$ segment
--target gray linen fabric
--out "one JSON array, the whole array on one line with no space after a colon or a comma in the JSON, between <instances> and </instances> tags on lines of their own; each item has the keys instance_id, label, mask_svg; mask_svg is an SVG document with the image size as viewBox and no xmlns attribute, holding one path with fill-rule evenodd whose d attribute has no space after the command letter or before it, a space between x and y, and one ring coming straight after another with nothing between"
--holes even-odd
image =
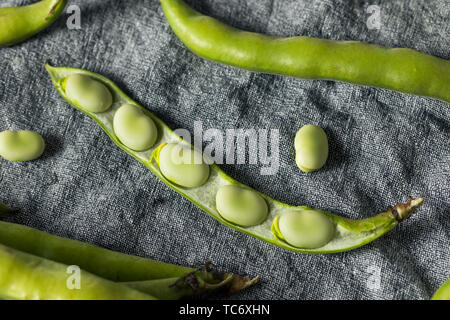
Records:
<instances>
[{"instance_id":1,"label":"gray linen fabric","mask_svg":"<svg viewBox=\"0 0 450 320\"><path fill-rule=\"evenodd\" d=\"M450 275L449 229L450 196L450 106L444 102L395 92L326 81L309 81L270 75L256 74L206 61L192 54L174 35L167 23L158 0L85 0L69 1L81 8L81 30L67 30L67 12L50 28L25 43L0 50L0 129L30 129L41 133L48 144L42 159L26 163L13 163L0 159L0 200L22 210L19 215L8 220L55 234L91 243L114 250L183 265L196 266L211 258L221 269L243 274L260 275L262 280L258 285L232 297L239 299L427 299ZM262 165L221 165L233 177L281 201L321 208L351 218L366 218L411 195L424 197L427 201L418 214L375 242L350 252L328 255L312 255L293 253L225 227L164 185L146 168L118 148L92 120L72 108L58 95L44 69L44 63L48 58L54 65L78 67L99 73L113 80L131 97L175 128L193 129L194 121L202 121L204 129L252 128L280 129L280 169L276 175L263 176L258 173ZM366 1L293 0L188 0L190 5L235 27L280 36L306 35L341 40L357 40L390 46L411 48L450 60L450 1L426 0ZM302 174L295 165L293 143L295 132L305 123L316 123L324 128L330 139L330 156L325 168L313 174ZM366 8L373 3L381 8L381 29L368 30ZM1 6L29 4L33 1L2 1Z\"/></svg>"}]
</instances>

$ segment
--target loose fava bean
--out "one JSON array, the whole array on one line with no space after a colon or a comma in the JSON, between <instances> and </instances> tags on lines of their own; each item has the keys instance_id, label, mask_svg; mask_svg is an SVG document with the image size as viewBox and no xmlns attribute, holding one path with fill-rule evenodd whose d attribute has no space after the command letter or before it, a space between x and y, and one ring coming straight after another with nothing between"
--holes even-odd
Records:
<instances>
[{"instance_id":1,"label":"loose fava bean","mask_svg":"<svg viewBox=\"0 0 450 320\"><path fill-rule=\"evenodd\" d=\"M275 228L279 236L289 244L298 248L308 248L312 249L321 247L325 245L333 238L335 231L335 226L325 214L315 210L291 210L282 214L275 222L277 225Z\"/></svg>"},{"instance_id":2,"label":"loose fava bean","mask_svg":"<svg viewBox=\"0 0 450 320\"><path fill-rule=\"evenodd\" d=\"M95 113L99 113L107 111L111 107L113 99L110 91L105 85L89 76L80 74L74 74L67 77L64 84L67 96L77 105L87 111Z\"/></svg>"},{"instance_id":3,"label":"loose fava bean","mask_svg":"<svg viewBox=\"0 0 450 320\"><path fill-rule=\"evenodd\" d=\"M328 149L329 149L327 136L323 129L315 125L310 124L302 127L297 133L295 138L296 162L298 167L305 172L309 172L317 170L323 167L328 157Z\"/></svg>"},{"instance_id":4,"label":"loose fava bean","mask_svg":"<svg viewBox=\"0 0 450 320\"><path fill-rule=\"evenodd\" d=\"M169 143L163 147L159 154L159 166L162 173L167 179L183 187L192 188L198 187L204 184L208 179L210 171L209 165L204 162L202 154L196 150L194 150L189 146L182 145L177 143Z\"/></svg>"},{"instance_id":5,"label":"loose fava bean","mask_svg":"<svg viewBox=\"0 0 450 320\"><path fill-rule=\"evenodd\" d=\"M153 120L148 116L143 113L140 109L133 105L129 104L125 104L118 109L114 115L113 124L114 132L121 142L130 149L137 151L143 151L152 147L155 143L158 135L156 126Z\"/></svg>"},{"instance_id":6,"label":"loose fava bean","mask_svg":"<svg viewBox=\"0 0 450 320\"><path fill-rule=\"evenodd\" d=\"M221 216L226 220L240 226L249 227L261 224L267 217L268 213L268 207L266 202L257 192L235 185L225 185L219 189L216 195L216 207Z\"/></svg>"},{"instance_id":7,"label":"loose fava bean","mask_svg":"<svg viewBox=\"0 0 450 320\"><path fill-rule=\"evenodd\" d=\"M0 133L0 155L7 160L14 161L30 161L39 158L42 154L45 148L45 142L43 138L39 134L32 131L23 130L15 132L15 131L6 130Z\"/></svg>"}]
</instances>

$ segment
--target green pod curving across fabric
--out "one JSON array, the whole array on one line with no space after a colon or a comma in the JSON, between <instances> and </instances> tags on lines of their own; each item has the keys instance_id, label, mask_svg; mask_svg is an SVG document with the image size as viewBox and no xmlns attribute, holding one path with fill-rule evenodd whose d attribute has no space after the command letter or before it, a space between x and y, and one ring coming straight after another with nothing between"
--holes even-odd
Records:
<instances>
[{"instance_id":1,"label":"green pod curving across fabric","mask_svg":"<svg viewBox=\"0 0 450 320\"><path fill-rule=\"evenodd\" d=\"M398 204L391 208L370 218L359 220L348 219L319 209L313 209L327 216L334 228L333 235L326 244L321 243L321 247L311 248L295 247L287 242L273 229L278 217L289 211L296 210L308 210L312 209L305 206L293 206L283 203L256 191L230 177L214 164L209 165L209 175L204 183L191 187L184 187L171 181L162 173L159 163L160 159L159 155L164 146L171 143L183 144L192 149L192 146L183 140L168 127L163 121L128 97L110 80L100 75L80 69L60 67L53 67L46 63L46 68L52 79L54 86L61 96L75 108L94 119L116 145L147 167L164 183L225 225L265 241L292 251L308 253L330 253L350 250L359 247L376 239L392 229L401 221L411 216L423 202L423 198L411 198L407 204ZM219 190L226 185L238 186L244 189L251 190L261 196L267 204L268 213L265 220L256 225L250 222L248 226L242 226L229 221L222 216L217 209L216 196ZM139 108L154 121L158 131L158 138L154 146L144 151L134 151L122 143L114 133L113 124L114 115L123 104L131 104ZM81 73L103 83L113 94L113 101L112 106L108 111L100 113L93 113L88 111L67 96L64 86L64 79L75 73ZM244 213L250 211L245 208Z\"/></svg>"},{"instance_id":2,"label":"green pod curving across fabric","mask_svg":"<svg viewBox=\"0 0 450 320\"><path fill-rule=\"evenodd\" d=\"M159 0L168 22L174 32L186 46L196 54L209 60L257 72L290 76L305 79L322 79L339 81L361 85L383 88L416 95L432 97L450 103L450 61L405 48L391 48L354 41L341 41L322 39L303 36L288 38L277 37L243 31L227 25L211 17L206 16L191 8L182 0Z\"/></svg>"}]
</instances>

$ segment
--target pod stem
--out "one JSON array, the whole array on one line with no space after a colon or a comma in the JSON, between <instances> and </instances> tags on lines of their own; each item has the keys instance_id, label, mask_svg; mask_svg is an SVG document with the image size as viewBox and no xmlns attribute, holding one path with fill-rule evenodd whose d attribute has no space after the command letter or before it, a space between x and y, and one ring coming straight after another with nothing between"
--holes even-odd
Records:
<instances>
[{"instance_id":1,"label":"pod stem","mask_svg":"<svg viewBox=\"0 0 450 320\"><path fill-rule=\"evenodd\" d=\"M252 279L247 276L243 277L234 274L219 272L211 261L207 260L201 267L179 278L176 282L171 285L171 287L180 289L188 287L195 293L200 293L206 290L213 290L224 289L231 294L242 290L254 284L259 280L258 276Z\"/></svg>"},{"instance_id":2,"label":"pod stem","mask_svg":"<svg viewBox=\"0 0 450 320\"><path fill-rule=\"evenodd\" d=\"M422 197L416 198L410 197L410 200L406 203L405 204L401 203L396 204L392 209L390 209L391 212L394 216L397 221L402 221L407 219L416 212L419 207L423 204L424 200Z\"/></svg>"}]
</instances>

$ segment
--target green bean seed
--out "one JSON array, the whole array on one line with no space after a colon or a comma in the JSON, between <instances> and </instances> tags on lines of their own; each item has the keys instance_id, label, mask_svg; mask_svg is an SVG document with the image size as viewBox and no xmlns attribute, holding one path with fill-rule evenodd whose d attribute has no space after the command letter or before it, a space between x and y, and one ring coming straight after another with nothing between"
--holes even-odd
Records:
<instances>
[{"instance_id":1,"label":"green bean seed","mask_svg":"<svg viewBox=\"0 0 450 320\"><path fill-rule=\"evenodd\" d=\"M30 161L39 158L42 154L45 148L45 142L41 135L32 131L23 130L15 132L14 131L7 130L0 133L0 156L8 160L13 161Z\"/></svg>"},{"instance_id":2,"label":"green bean seed","mask_svg":"<svg viewBox=\"0 0 450 320\"><path fill-rule=\"evenodd\" d=\"M66 78L65 83L65 90L68 97L74 102L89 112L98 113L106 111L111 107L113 99L110 91L104 84L88 76L80 74L73 74Z\"/></svg>"},{"instance_id":3,"label":"green bean seed","mask_svg":"<svg viewBox=\"0 0 450 320\"><path fill-rule=\"evenodd\" d=\"M291 210L282 214L278 221L278 228L279 234L286 242L295 247L302 248L308 248L312 249L321 247L328 243L333 238L335 231L335 226L327 216L320 212L315 210Z\"/></svg>"},{"instance_id":4,"label":"green bean seed","mask_svg":"<svg viewBox=\"0 0 450 320\"><path fill-rule=\"evenodd\" d=\"M315 125L310 124L302 127L297 133L295 138L296 162L298 167L305 172L309 172L317 170L323 167L328 157L328 140L326 134L323 129Z\"/></svg>"},{"instance_id":5,"label":"green bean seed","mask_svg":"<svg viewBox=\"0 0 450 320\"><path fill-rule=\"evenodd\" d=\"M155 144L157 137L157 129L153 120L148 116L143 113L140 109L133 105L129 104L123 104L117 111L114 116L113 122L114 132L121 142L129 148L136 151L143 151L149 149Z\"/></svg>"},{"instance_id":6,"label":"green bean seed","mask_svg":"<svg viewBox=\"0 0 450 320\"><path fill-rule=\"evenodd\" d=\"M209 165L204 162L202 155L199 151L191 149L191 147L175 143L169 143L162 148L159 155L159 164L162 174L169 180L181 186L189 188L193 188L201 186L207 181L210 172Z\"/></svg>"},{"instance_id":7,"label":"green bean seed","mask_svg":"<svg viewBox=\"0 0 450 320\"><path fill-rule=\"evenodd\" d=\"M235 185L225 185L219 189L216 195L216 207L221 216L226 220L240 226L247 227L254 226L262 223L267 218L268 212L268 207L266 202L257 192Z\"/></svg>"}]
</instances>

